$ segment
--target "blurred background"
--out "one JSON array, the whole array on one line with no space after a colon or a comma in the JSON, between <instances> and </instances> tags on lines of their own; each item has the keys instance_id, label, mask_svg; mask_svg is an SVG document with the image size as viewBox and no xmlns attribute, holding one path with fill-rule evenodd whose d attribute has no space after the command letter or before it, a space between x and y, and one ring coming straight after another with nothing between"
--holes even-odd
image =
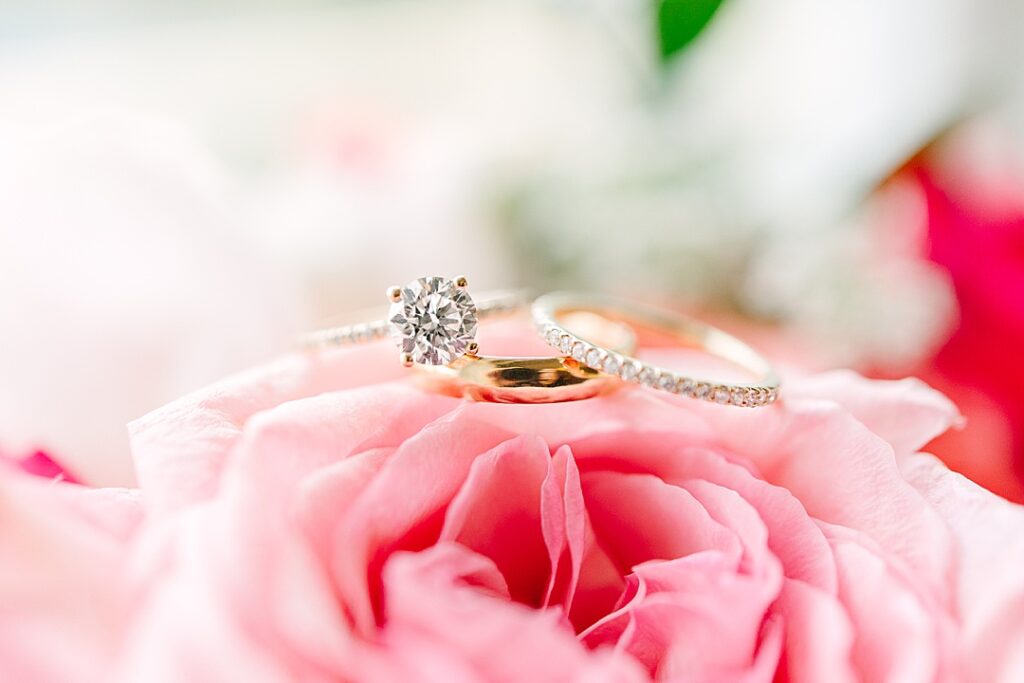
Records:
<instances>
[{"instance_id":1,"label":"blurred background","mask_svg":"<svg viewBox=\"0 0 1024 683\"><path fill-rule=\"evenodd\" d=\"M863 0L852 4L814 0L211 0L51 1L0 5L0 452L5 458L91 484L132 485L124 423L182 394L282 352L295 332L347 309L377 303L385 286L425 274L467 274L476 290L517 285L606 289L697 312L753 340L791 374L844 366L877 377L919 376L954 398L966 416L965 427L930 445L952 467L1013 500L1024 499L1024 5L1006 0Z\"/></svg>"}]
</instances>

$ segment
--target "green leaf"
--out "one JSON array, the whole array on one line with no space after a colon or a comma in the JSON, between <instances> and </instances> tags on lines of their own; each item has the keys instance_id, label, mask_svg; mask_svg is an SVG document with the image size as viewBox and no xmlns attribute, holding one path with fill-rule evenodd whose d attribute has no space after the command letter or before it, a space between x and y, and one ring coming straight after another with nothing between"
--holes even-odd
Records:
<instances>
[{"instance_id":1,"label":"green leaf","mask_svg":"<svg viewBox=\"0 0 1024 683\"><path fill-rule=\"evenodd\" d=\"M656 0L657 10L657 28L662 62L667 63L697 37L707 25L724 0Z\"/></svg>"}]
</instances>

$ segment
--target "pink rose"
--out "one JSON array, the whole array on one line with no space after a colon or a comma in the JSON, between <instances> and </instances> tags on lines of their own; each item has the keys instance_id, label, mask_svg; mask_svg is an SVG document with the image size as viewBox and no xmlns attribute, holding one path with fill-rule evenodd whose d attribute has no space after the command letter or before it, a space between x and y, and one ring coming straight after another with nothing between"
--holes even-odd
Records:
<instances>
[{"instance_id":1,"label":"pink rose","mask_svg":"<svg viewBox=\"0 0 1024 683\"><path fill-rule=\"evenodd\" d=\"M21 681L649 681L1014 681L1024 677L1024 510L988 493L916 450L959 418L950 401L915 380L882 383L841 371L787 382L785 400L766 410L741 410L635 389L579 403L538 406L477 404L424 393L404 381L388 345L288 357L182 399L130 425L142 499L9 475L0 480L0 551L17 569L0 573L0 678Z\"/></svg>"}]
</instances>

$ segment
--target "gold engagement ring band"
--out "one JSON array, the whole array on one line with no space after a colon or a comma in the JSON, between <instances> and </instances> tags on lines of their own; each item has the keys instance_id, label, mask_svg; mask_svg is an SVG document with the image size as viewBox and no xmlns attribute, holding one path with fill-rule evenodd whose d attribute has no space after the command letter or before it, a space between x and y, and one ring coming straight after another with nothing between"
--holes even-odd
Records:
<instances>
[{"instance_id":1,"label":"gold engagement ring band","mask_svg":"<svg viewBox=\"0 0 1024 683\"><path fill-rule=\"evenodd\" d=\"M780 382L771 365L753 349L728 333L684 315L608 296L565 292L542 295L532 304L531 313L538 332L547 343L585 366L623 380L676 394L723 404L745 407L759 407L771 404L778 398ZM750 382L717 381L662 367L606 347L572 324L571 316L581 312L596 314L611 321L625 323L635 330L643 347L645 336L669 341L673 346L697 349L740 368L753 376Z\"/></svg>"},{"instance_id":2,"label":"gold engagement ring band","mask_svg":"<svg viewBox=\"0 0 1024 683\"><path fill-rule=\"evenodd\" d=\"M620 384L617 379L562 357L497 357L480 355L480 345L476 339L479 320L518 312L525 309L528 302L525 294L512 292L482 297L478 304L470 294L466 277L451 279L432 276L417 279L401 287L388 287L387 297L391 305L386 316L374 321L333 327L308 334L300 341L308 348L322 348L377 340L390 336L399 348L399 360L404 366L417 368L419 381L434 391L481 401L525 403L549 403L583 399L613 390ZM630 353L635 345L634 336L627 326L585 317L577 320L595 338L619 352Z\"/></svg>"}]
</instances>

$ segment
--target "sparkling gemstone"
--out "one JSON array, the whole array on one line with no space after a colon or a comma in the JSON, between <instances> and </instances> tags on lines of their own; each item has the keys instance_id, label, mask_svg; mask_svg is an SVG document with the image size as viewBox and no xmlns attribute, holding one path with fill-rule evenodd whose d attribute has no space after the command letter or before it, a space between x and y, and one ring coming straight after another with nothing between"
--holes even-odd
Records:
<instances>
[{"instance_id":1,"label":"sparkling gemstone","mask_svg":"<svg viewBox=\"0 0 1024 683\"><path fill-rule=\"evenodd\" d=\"M748 404L747 389L738 387L731 390L731 401L734 405L743 406Z\"/></svg>"},{"instance_id":2,"label":"sparkling gemstone","mask_svg":"<svg viewBox=\"0 0 1024 683\"><path fill-rule=\"evenodd\" d=\"M621 365L621 364L617 356L610 354L605 358L601 367L605 373L612 375L618 375Z\"/></svg>"},{"instance_id":3,"label":"sparkling gemstone","mask_svg":"<svg viewBox=\"0 0 1024 683\"><path fill-rule=\"evenodd\" d=\"M584 362L588 366L592 368L599 368L601 363L601 350L592 347L587 351Z\"/></svg>"},{"instance_id":4,"label":"sparkling gemstone","mask_svg":"<svg viewBox=\"0 0 1024 683\"><path fill-rule=\"evenodd\" d=\"M664 371L659 377L657 381L657 385L659 389L670 392L675 391L676 381L676 377L670 373Z\"/></svg>"},{"instance_id":5,"label":"sparkling gemstone","mask_svg":"<svg viewBox=\"0 0 1024 683\"><path fill-rule=\"evenodd\" d=\"M559 344L559 348L561 352L567 356L571 356L572 349L574 344L574 340L571 336L567 335L563 335L560 340Z\"/></svg>"},{"instance_id":6,"label":"sparkling gemstone","mask_svg":"<svg viewBox=\"0 0 1024 683\"><path fill-rule=\"evenodd\" d=\"M718 387L720 388L715 389L713 396L714 401L721 404L725 404L729 403L730 399L730 394L729 390L723 387Z\"/></svg>"},{"instance_id":7,"label":"sparkling gemstone","mask_svg":"<svg viewBox=\"0 0 1024 683\"><path fill-rule=\"evenodd\" d=\"M711 387L706 383L697 383L694 393L694 396L697 398L703 399L708 397L711 391Z\"/></svg>"},{"instance_id":8,"label":"sparkling gemstone","mask_svg":"<svg viewBox=\"0 0 1024 683\"><path fill-rule=\"evenodd\" d=\"M636 378L640 370L639 364L635 361L629 360L623 360L620 370L620 377L625 380L630 381Z\"/></svg>"},{"instance_id":9,"label":"sparkling gemstone","mask_svg":"<svg viewBox=\"0 0 1024 683\"><path fill-rule=\"evenodd\" d=\"M580 362L584 361L587 348L585 344L580 341L576 341L573 346L571 352L571 357Z\"/></svg>"},{"instance_id":10,"label":"sparkling gemstone","mask_svg":"<svg viewBox=\"0 0 1024 683\"><path fill-rule=\"evenodd\" d=\"M676 388L676 392L683 395L692 395L696 386L696 382L690 378L683 378L679 380Z\"/></svg>"},{"instance_id":11,"label":"sparkling gemstone","mask_svg":"<svg viewBox=\"0 0 1024 683\"><path fill-rule=\"evenodd\" d=\"M649 366L643 366L639 372L638 379L642 384L653 387L657 381L658 371Z\"/></svg>"},{"instance_id":12,"label":"sparkling gemstone","mask_svg":"<svg viewBox=\"0 0 1024 683\"><path fill-rule=\"evenodd\" d=\"M548 344L554 347L558 347L562 332L557 328L552 328L548 330L546 336L546 340Z\"/></svg>"},{"instance_id":13,"label":"sparkling gemstone","mask_svg":"<svg viewBox=\"0 0 1024 683\"><path fill-rule=\"evenodd\" d=\"M414 281L401 288L401 299L391 305L389 313L389 327L391 335L403 353L410 353L414 362L429 365L443 365L465 354L469 345L474 341L477 325L477 311L473 300L465 289L457 287L452 280L438 277L425 277Z\"/></svg>"}]
</instances>

